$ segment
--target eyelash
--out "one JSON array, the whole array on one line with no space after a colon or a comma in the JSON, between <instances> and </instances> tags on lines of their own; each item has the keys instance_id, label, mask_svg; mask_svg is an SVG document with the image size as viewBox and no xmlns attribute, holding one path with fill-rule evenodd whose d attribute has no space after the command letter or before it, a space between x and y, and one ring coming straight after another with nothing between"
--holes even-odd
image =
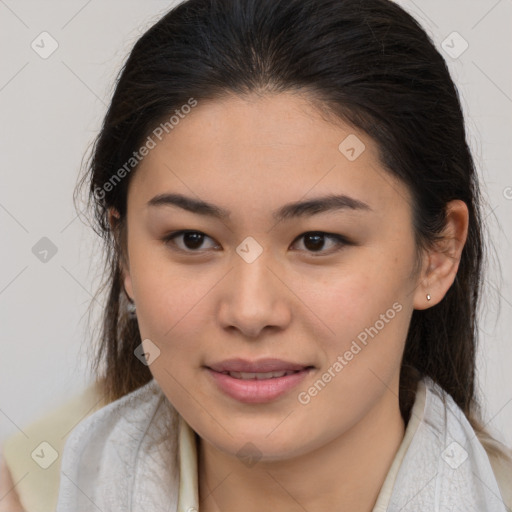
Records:
<instances>
[{"instance_id":1,"label":"eyelash","mask_svg":"<svg viewBox=\"0 0 512 512\"><path fill-rule=\"evenodd\" d=\"M319 231L308 231L297 237L293 242L294 243L307 235L319 235L336 241L338 247L333 250L326 251L322 250L318 251L306 251L314 257L332 254L334 252L338 252L348 245L354 245L345 237L338 234ZM181 230L170 233L161 239L168 247L174 239L182 235L190 233L199 234L211 239L212 238L200 231L190 230ZM182 249L175 246L170 249L190 254L197 253L204 253L204 250Z\"/></svg>"}]
</instances>

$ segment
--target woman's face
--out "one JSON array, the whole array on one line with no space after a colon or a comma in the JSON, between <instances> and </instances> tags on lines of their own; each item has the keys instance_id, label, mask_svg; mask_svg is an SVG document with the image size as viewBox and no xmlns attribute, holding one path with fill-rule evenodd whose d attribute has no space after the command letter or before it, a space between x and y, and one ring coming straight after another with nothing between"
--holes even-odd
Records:
<instances>
[{"instance_id":1,"label":"woman's face","mask_svg":"<svg viewBox=\"0 0 512 512\"><path fill-rule=\"evenodd\" d=\"M377 145L365 134L341 123L336 126L325 121L303 95L284 94L271 96L225 99L221 101L199 102L144 158L131 181L128 194L127 239L129 266L126 270L125 288L136 304L139 327L150 370L169 400L197 433L217 449L234 456L251 446L263 460L285 459L314 450L338 438L380 407L397 408L399 372L409 321L419 292L413 270L416 259L410 198L407 188L384 171L378 160ZM235 358L257 363L267 358L282 360L275 367L259 366L261 380L247 380L255 375L218 373L209 368ZM166 193L187 197L187 206L205 202L216 208L185 208L164 199ZM268 369L299 372L269 380ZM166 235L183 230L194 232L166 240ZM225 218L212 214L219 211L230 212ZM340 196L328 203L326 197Z\"/></svg>"}]
</instances>

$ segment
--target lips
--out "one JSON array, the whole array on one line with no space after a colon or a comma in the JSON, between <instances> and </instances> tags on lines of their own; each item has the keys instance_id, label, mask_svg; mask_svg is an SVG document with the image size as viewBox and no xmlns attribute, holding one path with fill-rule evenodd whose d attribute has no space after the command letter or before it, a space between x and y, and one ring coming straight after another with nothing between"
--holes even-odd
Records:
<instances>
[{"instance_id":1,"label":"lips","mask_svg":"<svg viewBox=\"0 0 512 512\"><path fill-rule=\"evenodd\" d=\"M299 385L310 373L312 367L308 367L302 366L301 370L286 372L276 372L285 375L274 377L274 372L253 373L240 372L240 377L237 377L237 372L218 372L209 367L206 367L208 377L223 394L239 402L250 404L264 403L273 401L288 394L293 389Z\"/></svg>"},{"instance_id":2,"label":"lips","mask_svg":"<svg viewBox=\"0 0 512 512\"><path fill-rule=\"evenodd\" d=\"M210 369L220 373L231 373L234 378L243 378L241 374L255 374L253 378L258 378L257 374L267 374L271 372L281 373L284 372L297 372L313 366L309 365L272 358L261 359L256 361L250 361L239 358L235 358L207 365ZM247 378L251 378L249 375Z\"/></svg>"}]
</instances>

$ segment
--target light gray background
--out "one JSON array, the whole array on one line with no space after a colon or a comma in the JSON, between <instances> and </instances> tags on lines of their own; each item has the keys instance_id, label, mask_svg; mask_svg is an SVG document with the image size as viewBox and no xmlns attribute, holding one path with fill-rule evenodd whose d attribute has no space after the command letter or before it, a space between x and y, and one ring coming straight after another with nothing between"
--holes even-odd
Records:
<instances>
[{"instance_id":1,"label":"light gray background","mask_svg":"<svg viewBox=\"0 0 512 512\"><path fill-rule=\"evenodd\" d=\"M0 223L3 261L0 270L0 441L81 390L89 381L86 368L88 334L85 311L99 282L99 239L77 216L71 200L83 157L99 128L112 92L114 79L136 39L174 3L161 0L141 1L56 1L0 0ZM511 285L512 153L511 121L512 105L512 39L510 35L512 16L512 0L414 0L397 2L419 19L445 57L460 92L471 146L485 186L486 214L494 238L498 261L492 261L486 284L478 366L486 421L494 434L512 446L512 289ZM51 56L44 60L30 46L43 30L49 32L60 46ZM442 42L456 30L470 45L456 60L445 53ZM31 251L40 238L47 237L57 246L57 253L44 264Z\"/></svg>"}]
</instances>

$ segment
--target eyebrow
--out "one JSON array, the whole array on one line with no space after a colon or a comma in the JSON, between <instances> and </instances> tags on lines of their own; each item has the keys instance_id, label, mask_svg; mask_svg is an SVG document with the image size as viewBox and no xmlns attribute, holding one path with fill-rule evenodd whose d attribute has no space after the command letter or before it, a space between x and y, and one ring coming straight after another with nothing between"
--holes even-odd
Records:
<instances>
[{"instance_id":1,"label":"eyebrow","mask_svg":"<svg viewBox=\"0 0 512 512\"><path fill-rule=\"evenodd\" d=\"M346 195L328 195L315 198L309 200L289 203L272 212L272 217L278 221L313 215L326 212L344 210L372 211L372 208L364 202ZM231 214L230 211L214 204L175 193L166 193L155 196L146 204L151 207L170 206L175 206L196 214L213 217L222 220L228 220Z\"/></svg>"}]
</instances>

